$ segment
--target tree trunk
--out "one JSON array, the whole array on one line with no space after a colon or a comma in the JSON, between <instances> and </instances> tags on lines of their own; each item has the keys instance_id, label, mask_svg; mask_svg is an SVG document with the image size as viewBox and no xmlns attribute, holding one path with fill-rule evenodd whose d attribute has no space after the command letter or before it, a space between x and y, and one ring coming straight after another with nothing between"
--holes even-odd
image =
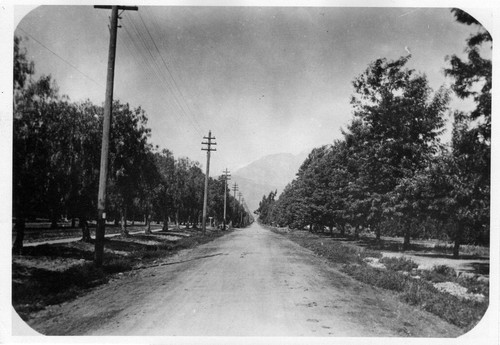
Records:
<instances>
[{"instance_id":1,"label":"tree trunk","mask_svg":"<svg viewBox=\"0 0 500 345\"><path fill-rule=\"evenodd\" d=\"M344 237L345 235L345 229L346 231L345 226L346 225L339 225L340 231L341 236Z\"/></svg>"},{"instance_id":2,"label":"tree trunk","mask_svg":"<svg viewBox=\"0 0 500 345\"><path fill-rule=\"evenodd\" d=\"M152 234L151 227L151 222L148 216L146 214L145 222L147 226L145 230L145 234Z\"/></svg>"},{"instance_id":3,"label":"tree trunk","mask_svg":"<svg viewBox=\"0 0 500 345\"><path fill-rule=\"evenodd\" d=\"M127 211L126 207L124 207L122 208L121 217L121 234L124 236L128 236L129 234L127 228Z\"/></svg>"},{"instance_id":4,"label":"tree trunk","mask_svg":"<svg viewBox=\"0 0 500 345\"><path fill-rule=\"evenodd\" d=\"M199 219L199 211L196 211L195 214L193 221L193 227L191 228L195 229L198 229Z\"/></svg>"},{"instance_id":5,"label":"tree trunk","mask_svg":"<svg viewBox=\"0 0 500 345\"><path fill-rule=\"evenodd\" d=\"M89 243L91 241L90 232L88 225L88 223L86 217L80 217L79 224L82 230L82 241L85 242Z\"/></svg>"},{"instance_id":6,"label":"tree trunk","mask_svg":"<svg viewBox=\"0 0 500 345\"><path fill-rule=\"evenodd\" d=\"M165 212L163 215L163 224L162 231L168 231L168 218Z\"/></svg>"},{"instance_id":7,"label":"tree trunk","mask_svg":"<svg viewBox=\"0 0 500 345\"><path fill-rule=\"evenodd\" d=\"M462 222L459 222L457 225L457 232L455 235L453 251L453 257L454 259L458 259L459 257L459 250L462 238L463 230L464 230L464 226Z\"/></svg>"},{"instance_id":8,"label":"tree trunk","mask_svg":"<svg viewBox=\"0 0 500 345\"><path fill-rule=\"evenodd\" d=\"M71 228L75 228L76 224L76 221L74 217L72 217L71 222Z\"/></svg>"},{"instance_id":9,"label":"tree trunk","mask_svg":"<svg viewBox=\"0 0 500 345\"><path fill-rule=\"evenodd\" d=\"M405 230L404 235L403 251L410 250L411 246L410 242L411 238L411 231L408 225Z\"/></svg>"},{"instance_id":10,"label":"tree trunk","mask_svg":"<svg viewBox=\"0 0 500 345\"><path fill-rule=\"evenodd\" d=\"M356 225L355 228L354 238L356 241L359 240L359 234L361 226L360 225Z\"/></svg>"},{"instance_id":11,"label":"tree trunk","mask_svg":"<svg viewBox=\"0 0 500 345\"><path fill-rule=\"evenodd\" d=\"M378 226L375 226L376 240L378 242L380 241L381 237L381 230L380 226L376 225Z\"/></svg>"},{"instance_id":12,"label":"tree trunk","mask_svg":"<svg viewBox=\"0 0 500 345\"><path fill-rule=\"evenodd\" d=\"M12 250L13 254L21 255L22 253L23 248L23 244L25 229L25 218L26 217L22 216L20 217L16 217L16 221L14 229L15 229L16 233L16 237Z\"/></svg>"}]
</instances>

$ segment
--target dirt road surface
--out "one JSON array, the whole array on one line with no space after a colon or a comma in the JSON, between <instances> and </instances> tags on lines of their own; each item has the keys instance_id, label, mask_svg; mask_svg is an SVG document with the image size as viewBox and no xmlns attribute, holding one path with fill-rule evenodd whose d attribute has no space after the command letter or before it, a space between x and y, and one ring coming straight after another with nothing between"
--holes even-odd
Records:
<instances>
[{"instance_id":1,"label":"dirt road surface","mask_svg":"<svg viewBox=\"0 0 500 345\"><path fill-rule=\"evenodd\" d=\"M253 224L250 228L237 230L212 242L179 253L156 266L125 273L108 283L75 300L39 312L28 324L38 332L49 335L147 335L178 336L370 336L455 337L461 334L460 330L433 315L399 302L394 294L362 284L330 267L325 260L285 238Z\"/></svg>"}]
</instances>

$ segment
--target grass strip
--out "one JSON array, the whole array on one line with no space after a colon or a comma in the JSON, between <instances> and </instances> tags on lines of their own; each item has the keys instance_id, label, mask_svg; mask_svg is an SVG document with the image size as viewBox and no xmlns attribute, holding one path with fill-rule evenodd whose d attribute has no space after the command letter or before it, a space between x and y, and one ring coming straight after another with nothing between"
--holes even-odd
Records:
<instances>
[{"instance_id":1,"label":"grass strip","mask_svg":"<svg viewBox=\"0 0 500 345\"><path fill-rule=\"evenodd\" d=\"M340 270L357 280L376 287L396 292L400 300L411 305L416 306L437 316L467 331L473 328L481 319L488 308L489 300L489 284L470 277L458 277L454 269L446 266L437 266L432 270L416 270L417 264L407 258L383 258L381 253L375 250L362 248L353 245L343 244L333 239L304 231L283 231L267 226L271 231L285 236L302 246L338 265ZM467 288L469 293L480 293L487 297L483 301L461 299L448 293L440 291L434 287L432 283L445 281L454 282ZM375 268L366 264L363 259L368 257L381 258L380 262L385 264L386 269ZM420 279L413 277L409 272L417 273Z\"/></svg>"},{"instance_id":2,"label":"grass strip","mask_svg":"<svg viewBox=\"0 0 500 345\"><path fill-rule=\"evenodd\" d=\"M127 255L106 253L102 267L97 268L88 259L92 257L91 253L70 250L63 244L40 246L39 251L31 250L40 258L46 260L57 258L70 258L81 259L83 253L87 260L80 264L61 271L30 267L13 262L12 271L12 303L14 308L23 320L27 321L31 318L31 314L44 308L49 305L59 304L74 299L89 289L108 282L114 274L130 271L139 266L143 267L147 266L156 260L170 256L180 250L192 248L215 239L229 233L229 231L223 232L209 232L204 235L199 233L181 239L175 242L166 242L156 246L145 245L132 247L127 251ZM114 241L119 241L119 237L109 240L108 246Z\"/></svg>"}]
</instances>

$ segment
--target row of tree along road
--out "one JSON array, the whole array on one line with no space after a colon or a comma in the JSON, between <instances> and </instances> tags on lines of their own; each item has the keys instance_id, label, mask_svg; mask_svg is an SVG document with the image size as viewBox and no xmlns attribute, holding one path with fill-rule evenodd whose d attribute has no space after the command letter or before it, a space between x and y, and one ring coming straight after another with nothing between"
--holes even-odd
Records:
<instances>
[{"instance_id":1,"label":"row of tree along road","mask_svg":"<svg viewBox=\"0 0 500 345\"><path fill-rule=\"evenodd\" d=\"M16 238L13 248L14 253L21 253L26 222L41 218L49 220L54 228L62 214L70 219L78 219L83 232L83 240L90 240L89 221L96 217L100 159L100 145L102 133L103 108L88 101L76 103L59 94L55 81L49 76L42 76L37 80L33 80L34 64L27 59L25 50L21 46L21 38L15 36L14 43L13 185L13 215L15 219ZM126 219L144 219L147 225L153 220L162 221L165 227L170 219L195 226L200 222L205 178L199 163L185 157L175 158L172 152L166 149L160 150L149 142L150 130L147 126L147 116L144 110L115 101L113 105L107 201L107 218L121 223L122 233L127 234ZM227 220L234 224L249 223L252 218L241 203L232 197L224 181L210 178L207 210L207 214L217 222L222 222L224 211L224 192L228 197Z\"/></svg>"},{"instance_id":2,"label":"row of tree along road","mask_svg":"<svg viewBox=\"0 0 500 345\"><path fill-rule=\"evenodd\" d=\"M463 61L455 55L450 58L444 74L453 78L452 91L442 87L435 93L430 88L426 76L406 67L411 55L393 61L379 59L370 64L366 70L353 81L354 91L351 101L354 117L343 134L344 139L313 150L298 171L296 179L288 185L277 200L275 191L263 197L257 212L262 222L295 228L323 229L327 227L345 233L347 227L357 237L361 229L371 229L379 239L381 235L404 235L404 249L409 249L411 237L447 238L454 241L453 256L458 257L460 243L489 244L490 194L491 90L491 60L482 57L481 52L491 48L492 37L476 20L464 12L455 9L451 10L460 23L479 26L479 31L467 40L467 60ZM450 110L448 104L452 92L462 99L471 98L476 105L471 113ZM453 114L453 129L450 143L442 144L440 138L446 123L445 116L449 111Z\"/></svg>"}]
</instances>

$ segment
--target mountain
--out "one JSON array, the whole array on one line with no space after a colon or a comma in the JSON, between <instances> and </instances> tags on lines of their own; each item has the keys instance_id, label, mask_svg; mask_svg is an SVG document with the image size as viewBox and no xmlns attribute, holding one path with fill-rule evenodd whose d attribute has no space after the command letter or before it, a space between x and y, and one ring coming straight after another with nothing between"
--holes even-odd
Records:
<instances>
[{"instance_id":1,"label":"mountain","mask_svg":"<svg viewBox=\"0 0 500 345\"><path fill-rule=\"evenodd\" d=\"M277 189L277 187L273 185L267 184L260 184L249 179L236 175L232 175L230 181L231 195L233 195L232 186L237 182L239 192L241 191L246 203L252 214L259 207L259 203L262 199L263 195L268 195L270 191L273 191Z\"/></svg>"},{"instance_id":2,"label":"mountain","mask_svg":"<svg viewBox=\"0 0 500 345\"><path fill-rule=\"evenodd\" d=\"M237 183L249 208L252 212L257 209L261 200L264 195L268 195L272 191L277 190L280 194L286 185L294 179L301 165L310 152L307 152L296 155L288 153L283 153L268 155L261 158L234 172L231 178L231 186Z\"/></svg>"}]
</instances>

